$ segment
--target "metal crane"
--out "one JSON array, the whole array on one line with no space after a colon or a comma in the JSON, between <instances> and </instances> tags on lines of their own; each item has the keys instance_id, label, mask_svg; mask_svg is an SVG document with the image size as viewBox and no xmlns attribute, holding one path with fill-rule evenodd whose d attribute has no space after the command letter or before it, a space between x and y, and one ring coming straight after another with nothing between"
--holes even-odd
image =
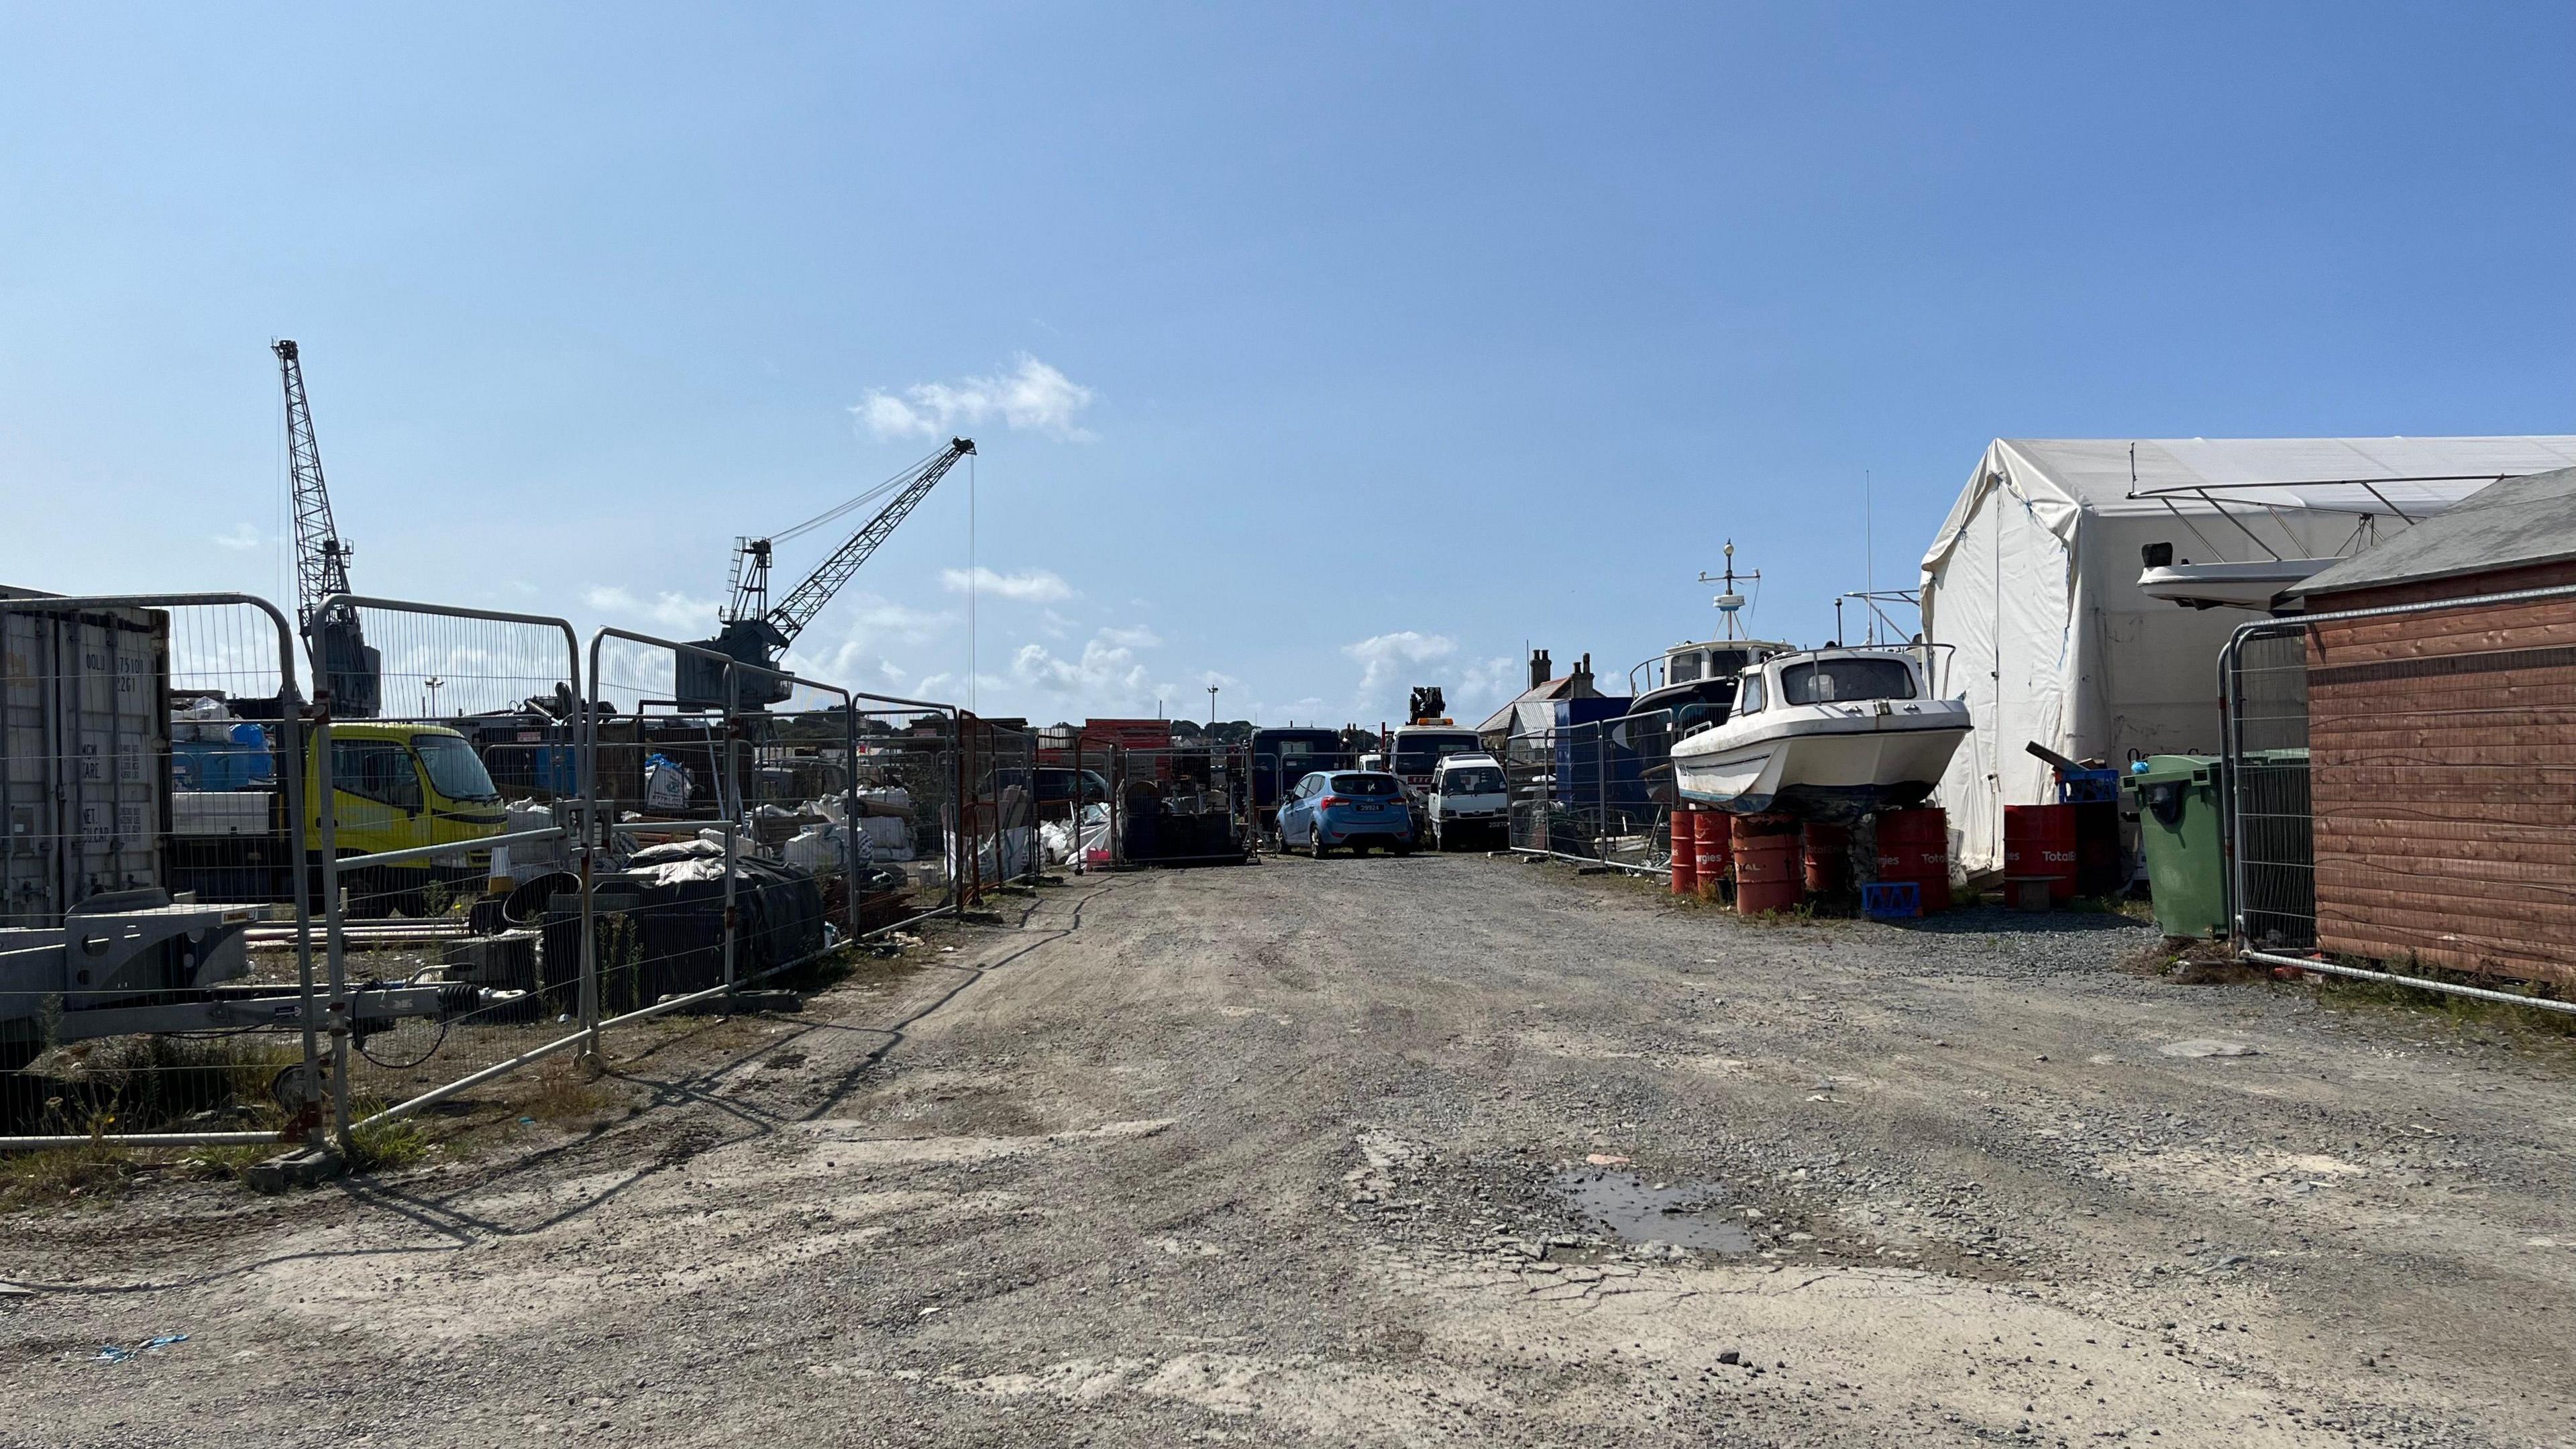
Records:
<instances>
[{"instance_id":1,"label":"metal crane","mask_svg":"<svg viewBox=\"0 0 2576 1449\"><path fill-rule=\"evenodd\" d=\"M867 492L770 538L737 538L721 631L700 645L745 663L773 669L779 656L959 460L977 451L971 439L954 438L942 449ZM823 526L881 498L888 498L881 508L807 577L773 606L768 600L773 545ZM676 669L675 698L683 707L714 708L723 705L723 665L699 656L682 655ZM791 691L783 682L764 677L746 677L736 692L737 707L755 709L786 701Z\"/></svg>"},{"instance_id":2,"label":"metal crane","mask_svg":"<svg viewBox=\"0 0 2576 1449\"><path fill-rule=\"evenodd\" d=\"M279 338L271 346L279 361L286 408L287 438L296 533L299 622L312 639L320 661L320 681L335 713L344 717L374 717L381 703L381 661L379 651L366 646L356 611L344 606L323 611L324 600L351 592L346 562L354 550L337 533L314 433L297 342Z\"/></svg>"}]
</instances>

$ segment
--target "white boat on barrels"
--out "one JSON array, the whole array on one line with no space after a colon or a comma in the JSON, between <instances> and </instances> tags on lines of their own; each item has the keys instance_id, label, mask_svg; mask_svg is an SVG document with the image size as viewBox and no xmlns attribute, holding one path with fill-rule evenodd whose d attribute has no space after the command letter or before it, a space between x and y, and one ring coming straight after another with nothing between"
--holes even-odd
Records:
<instances>
[{"instance_id":1,"label":"white boat on barrels","mask_svg":"<svg viewBox=\"0 0 2576 1449\"><path fill-rule=\"evenodd\" d=\"M1828 648L1779 654L1742 670L1727 718L1676 740L1670 749L1676 792L1683 801L1743 814L1783 813L1825 822L1848 822L1878 811L1911 808L1928 797L1972 725L1966 701L1934 698L1924 650L1888 647Z\"/></svg>"}]
</instances>

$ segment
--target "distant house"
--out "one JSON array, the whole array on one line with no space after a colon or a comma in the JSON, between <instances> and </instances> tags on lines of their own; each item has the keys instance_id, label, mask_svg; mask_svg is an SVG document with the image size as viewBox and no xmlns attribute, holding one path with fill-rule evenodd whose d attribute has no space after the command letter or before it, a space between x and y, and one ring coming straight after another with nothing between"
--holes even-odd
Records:
<instances>
[{"instance_id":1,"label":"distant house","mask_svg":"<svg viewBox=\"0 0 2576 1449\"><path fill-rule=\"evenodd\" d=\"M2317 947L2327 952L2576 986L2576 467L2496 483L2437 518L2309 578L2299 593L2313 621L2305 641Z\"/></svg>"},{"instance_id":2,"label":"distant house","mask_svg":"<svg viewBox=\"0 0 2576 1449\"><path fill-rule=\"evenodd\" d=\"M1552 677L1552 663L1546 650L1534 650L1529 659L1529 688L1492 714L1476 728L1481 743L1499 756L1513 736L1552 729L1556 720L1555 702L1562 700L1603 698L1595 682L1587 652L1573 670L1563 677Z\"/></svg>"}]
</instances>

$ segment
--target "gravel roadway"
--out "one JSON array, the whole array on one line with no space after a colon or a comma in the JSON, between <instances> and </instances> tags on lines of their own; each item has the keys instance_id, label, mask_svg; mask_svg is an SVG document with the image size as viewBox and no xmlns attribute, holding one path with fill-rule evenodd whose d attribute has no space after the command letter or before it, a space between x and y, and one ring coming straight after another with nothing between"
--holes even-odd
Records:
<instances>
[{"instance_id":1,"label":"gravel roadway","mask_svg":"<svg viewBox=\"0 0 2576 1449\"><path fill-rule=\"evenodd\" d=\"M0 1219L0 1278L40 1286L0 1298L0 1441L27 1445L1018 1444L2576 1444L2576 1104L2564 1053L2489 1044L2392 1009L2328 1010L2298 985L2192 985L2127 966L2154 938L2119 916L1961 912L1927 928L1837 921L1765 926L1666 902L1640 884L1481 855L1267 860L1246 868L1095 877L1041 890L1022 921L947 934L955 952L869 968L792 1016L738 1022L623 1064L621 1088L646 1104L590 1131L527 1128L478 1156L265 1201L222 1185L169 1185L90 1211ZM184 1332L186 1340L107 1363L98 1348Z\"/></svg>"}]
</instances>

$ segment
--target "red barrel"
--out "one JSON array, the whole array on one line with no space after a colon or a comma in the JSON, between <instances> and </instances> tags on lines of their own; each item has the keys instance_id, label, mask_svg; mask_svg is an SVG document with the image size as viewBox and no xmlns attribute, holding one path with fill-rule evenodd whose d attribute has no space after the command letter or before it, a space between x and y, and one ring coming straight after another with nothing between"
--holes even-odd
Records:
<instances>
[{"instance_id":1,"label":"red barrel","mask_svg":"<svg viewBox=\"0 0 2576 1449\"><path fill-rule=\"evenodd\" d=\"M1936 806L1917 809L1881 812L1876 816L1877 876L1881 882L1914 882L1925 913L1951 908L1950 892L1946 812Z\"/></svg>"},{"instance_id":2,"label":"red barrel","mask_svg":"<svg viewBox=\"0 0 2576 1449\"><path fill-rule=\"evenodd\" d=\"M1805 889L1811 893L1830 894L1843 891L1848 878L1849 831L1847 826L1808 821L1802 830Z\"/></svg>"},{"instance_id":3,"label":"red barrel","mask_svg":"<svg viewBox=\"0 0 2576 1449\"><path fill-rule=\"evenodd\" d=\"M1746 834L1738 832L1732 841L1738 913L1752 915L1794 909L1801 899L1800 838L1796 833Z\"/></svg>"},{"instance_id":4,"label":"red barrel","mask_svg":"<svg viewBox=\"0 0 2576 1449\"><path fill-rule=\"evenodd\" d=\"M1703 900L1717 900L1724 882L1732 877L1733 815L1717 808L1697 811L1694 820L1697 836L1700 868L1699 893Z\"/></svg>"},{"instance_id":5,"label":"red barrel","mask_svg":"<svg viewBox=\"0 0 2576 1449\"><path fill-rule=\"evenodd\" d=\"M1679 896L1697 895L1699 883L1699 853L1695 818L1698 812L1677 808L1670 817L1670 893Z\"/></svg>"},{"instance_id":6,"label":"red barrel","mask_svg":"<svg viewBox=\"0 0 2576 1449\"><path fill-rule=\"evenodd\" d=\"M2004 871L2007 881L2047 880L2051 901L2064 902L2074 898L2079 856L2075 807L2065 804L2011 805L2005 806Z\"/></svg>"}]
</instances>

